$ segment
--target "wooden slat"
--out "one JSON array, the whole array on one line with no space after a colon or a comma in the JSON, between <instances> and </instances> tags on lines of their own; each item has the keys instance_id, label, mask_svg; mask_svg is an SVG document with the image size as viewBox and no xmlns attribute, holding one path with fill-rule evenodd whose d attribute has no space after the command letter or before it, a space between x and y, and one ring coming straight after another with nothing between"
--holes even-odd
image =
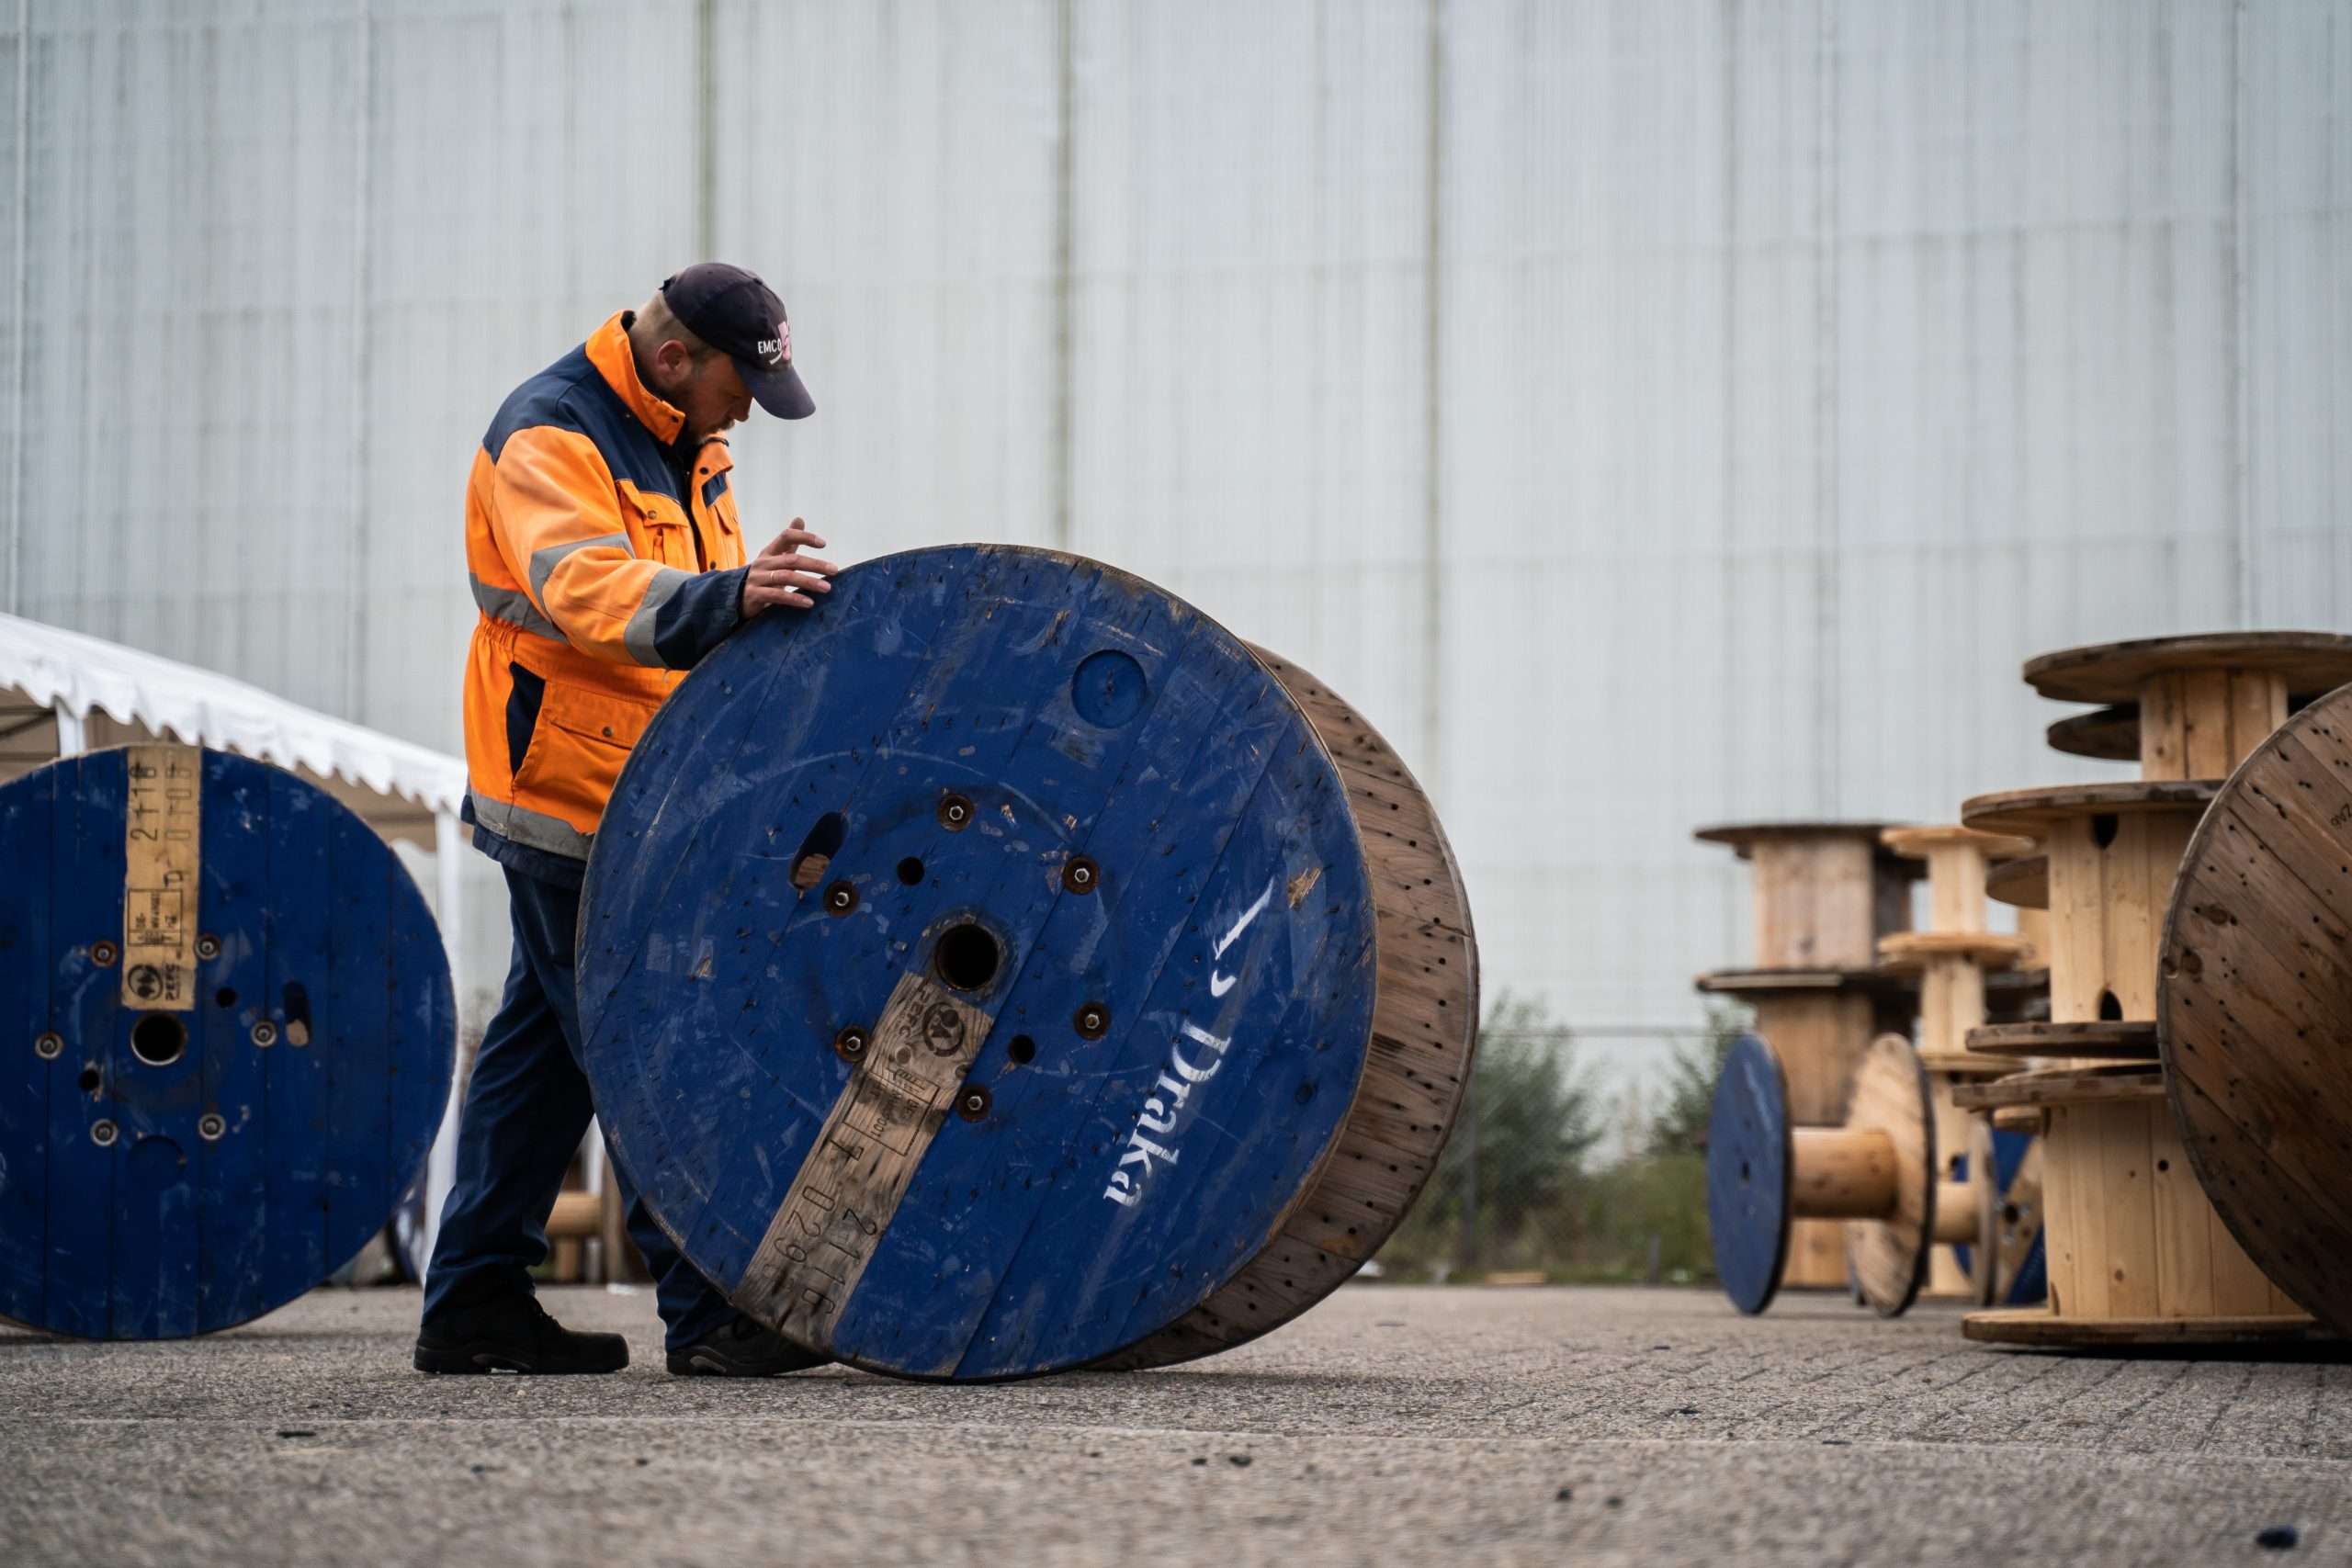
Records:
<instances>
[{"instance_id":1,"label":"wooden slat","mask_svg":"<svg viewBox=\"0 0 2352 1568\"><path fill-rule=\"evenodd\" d=\"M2107 1295L2096 1261L2103 1249L2103 1207L2096 1201L2096 1173L2086 1158L2096 1159L2097 1146L2080 1135L2082 1112L2075 1106L2054 1106L2046 1111L2048 1131L2042 1141L2047 1263L2052 1310L2074 1317L2106 1315Z\"/></svg>"},{"instance_id":2,"label":"wooden slat","mask_svg":"<svg viewBox=\"0 0 2352 1568\"><path fill-rule=\"evenodd\" d=\"M2161 1314L2155 1202L2152 1188L2151 1121L2167 1114L2160 1102L2151 1100L2086 1108L2085 1130L2098 1140L2097 1174L2104 1213L2103 1247L2094 1257L2107 1285L2107 1316L2149 1316Z\"/></svg>"},{"instance_id":3,"label":"wooden slat","mask_svg":"<svg viewBox=\"0 0 2352 1568\"><path fill-rule=\"evenodd\" d=\"M2151 1121L2150 1140L2160 1304L2165 1315L2208 1315L2222 1310L2214 1298L2211 1232L2217 1220L2195 1175L2169 1110Z\"/></svg>"},{"instance_id":4,"label":"wooden slat","mask_svg":"<svg viewBox=\"0 0 2352 1568\"><path fill-rule=\"evenodd\" d=\"M2170 673L2151 679L2139 694L2140 756L2143 778L2151 780L2180 780L2197 776L2188 770L2188 711L2184 675Z\"/></svg>"}]
</instances>

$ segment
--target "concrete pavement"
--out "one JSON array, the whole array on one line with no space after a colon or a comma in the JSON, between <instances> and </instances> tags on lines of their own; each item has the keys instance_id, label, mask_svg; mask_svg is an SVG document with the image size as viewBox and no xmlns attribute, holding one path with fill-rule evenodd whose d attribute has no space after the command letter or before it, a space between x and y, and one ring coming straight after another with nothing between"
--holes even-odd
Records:
<instances>
[{"instance_id":1,"label":"concrete pavement","mask_svg":"<svg viewBox=\"0 0 2352 1568\"><path fill-rule=\"evenodd\" d=\"M368 1563L1102 1562L2352 1562L2352 1367L2333 1359L2070 1357L1970 1346L1946 1307L1884 1323L1831 1298L1786 1297L1765 1319L1742 1321L1712 1292L1351 1287L1270 1340L1190 1368L966 1388L908 1385L832 1369L753 1385L665 1376L650 1296L571 1289L546 1294L566 1323L628 1332L637 1364L610 1379L426 1379L407 1368L413 1292L321 1292L248 1328L195 1342L94 1347L0 1330L0 1559L9 1563Z\"/></svg>"}]
</instances>

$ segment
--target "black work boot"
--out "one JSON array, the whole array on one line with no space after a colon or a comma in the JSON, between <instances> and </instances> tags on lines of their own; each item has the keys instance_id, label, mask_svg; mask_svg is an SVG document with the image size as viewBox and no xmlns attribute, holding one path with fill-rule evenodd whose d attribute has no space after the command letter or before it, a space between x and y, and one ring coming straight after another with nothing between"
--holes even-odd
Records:
<instances>
[{"instance_id":1,"label":"black work boot","mask_svg":"<svg viewBox=\"0 0 2352 1568\"><path fill-rule=\"evenodd\" d=\"M447 1311L438 1322L423 1325L414 1348L413 1365L421 1371L435 1373L478 1373L502 1371L535 1374L614 1373L628 1367L629 1357L625 1338L613 1333L578 1333L566 1330L527 1294Z\"/></svg>"},{"instance_id":2,"label":"black work boot","mask_svg":"<svg viewBox=\"0 0 2352 1568\"><path fill-rule=\"evenodd\" d=\"M800 1348L777 1333L746 1317L740 1317L684 1348L668 1351L667 1365L671 1374L742 1377L767 1377L830 1364L830 1358Z\"/></svg>"}]
</instances>

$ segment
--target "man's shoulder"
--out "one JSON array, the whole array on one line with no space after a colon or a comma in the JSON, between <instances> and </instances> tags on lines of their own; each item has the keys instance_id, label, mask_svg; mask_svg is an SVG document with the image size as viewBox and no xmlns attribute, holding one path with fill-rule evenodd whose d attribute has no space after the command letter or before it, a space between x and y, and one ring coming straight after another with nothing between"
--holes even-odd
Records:
<instances>
[{"instance_id":1,"label":"man's shoulder","mask_svg":"<svg viewBox=\"0 0 2352 1568\"><path fill-rule=\"evenodd\" d=\"M521 430L543 425L582 431L581 394L584 379L600 381L582 347L577 347L516 386L501 404L482 441L493 463L498 459L507 440Z\"/></svg>"},{"instance_id":2,"label":"man's shoulder","mask_svg":"<svg viewBox=\"0 0 2352 1568\"><path fill-rule=\"evenodd\" d=\"M507 440L521 431L537 428L560 430L588 438L616 476L629 478L642 488L662 489L661 446L637 420L587 355L583 344L519 385L502 406L482 443L492 464L499 461Z\"/></svg>"}]
</instances>

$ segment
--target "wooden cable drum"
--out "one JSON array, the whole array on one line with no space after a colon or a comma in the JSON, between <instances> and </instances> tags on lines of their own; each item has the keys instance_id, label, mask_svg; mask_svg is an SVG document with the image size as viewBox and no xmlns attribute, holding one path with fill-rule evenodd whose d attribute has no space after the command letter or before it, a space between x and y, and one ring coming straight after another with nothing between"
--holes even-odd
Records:
<instances>
[{"instance_id":1,"label":"wooden cable drum","mask_svg":"<svg viewBox=\"0 0 2352 1568\"><path fill-rule=\"evenodd\" d=\"M2143 776L2150 780L2217 779L2225 774L2306 698L2352 680L2352 636L2287 630L2165 637L2064 649L2029 660L2024 677L2041 694L2058 700L2108 705L2103 710L2059 721L2048 733L2053 748L2078 754L2140 761Z\"/></svg>"},{"instance_id":2,"label":"wooden cable drum","mask_svg":"<svg viewBox=\"0 0 2352 1568\"><path fill-rule=\"evenodd\" d=\"M2335 1332L2352 1336L2352 686L2313 703L2256 748L2228 779L2194 836L2163 925L2156 1036L2171 1111L2205 1193L2237 1243L2270 1280Z\"/></svg>"},{"instance_id":3,"label":"wooden cable drum","mask_svg":"<svg viewBox=\"0 0 2352 1568\"><path fill-rule=\"evenodd\" d=\"M220 751L155 743L69 757L0 786L0 856L11 890L0 911L0 1011L13 1045L0 1075L0 1314L42 1330L95 1339L157 1339L226 1329L277 1308L322 1282L382 1227L419 1171L448 1098L456 1036L448 965L431 913L388 844L328 793L281 769Z\"/></svg>"},{"instance_id":4,"label":"wooden cable drum","mask_svg":"<svg viewBox=\"0 0 2352 1568\"><path fill-rule=\"evenodd\" d=\"M1128 1353L1157 1365L1259 1334L1322 1295L1386 1236L1434 1158L1467 1077L1476 974L1467 920L1447 925L1443 842L1407 829L1402 851L1359 821L1385 806L1392 831L1428 811L1367 743L1343 766L1294 693L1250 649L1189 605L1114 568L1046 550L973 546L916 550L853 567L813 612L755 620L684 680L639 739L607 809L585 884L580 955L583 1055L616 1153L688 1258L748 1313L807 1347L877 1372L964 1382L1039 1375Z\"/></svg>"},{"instance_id":5,"label":"wooden cable drum","mask_svg":"<svg viewBox=\"0 0 2352 1568\"><path fill-rule=\"evenodd\" d=\"M1371 870L1379 954L1370 1060L1333 1156L1283 1228L1234 1279L1175 1325L1097 1365L1136 1371L1194 1359L1254 1339L1300 1314L1353 1275L1392 1234L1435 1168L1469 1083L1478 1016L1476 945L1462 877L1433 807L1386 740L1342 699L1297 667L1254 645L1251 650L1298 704L1340 767Z\"/></svg>"},{"instance_id":6,"label":"wooden cable drum","mask_svg":"<svg viewBox=\"0 0 2352 1568\"><path fill-rule=\"evenodd\" d=\"M1750 1315L1766 1310L1780 1288L1794 1220L1845 1220L1850 1276L1858 1296L1883 1316L1900 1314L1915 1301L1927 1275L1929 1245L1939 1241L1984 1246L1994 1240L1995 1190L1992 1182L1941 1182L1928 1081L1907 1041L1887 1034L1871 1043L1855 1074L1845 1123L1836 1128L1798 1126L1791 1115L1787 1081L1777 1055L1766 1041L1751 1033L1738 1037L1726 1057L1711 1112L1707 1160L1710 1232L1718 1274L1736 1306Z\"/></svg>"}]
</instances>

